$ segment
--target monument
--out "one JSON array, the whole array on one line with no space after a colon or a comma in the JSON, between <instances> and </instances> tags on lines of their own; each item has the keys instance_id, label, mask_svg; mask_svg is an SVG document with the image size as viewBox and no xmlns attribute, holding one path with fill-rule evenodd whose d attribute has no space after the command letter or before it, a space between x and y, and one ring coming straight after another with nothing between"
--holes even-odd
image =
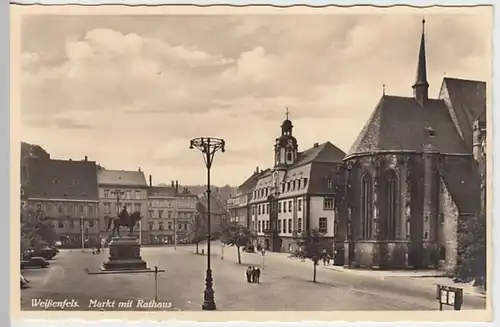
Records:
<instances>
[{"instance_id":1,"label":"monument","mask_svg":"<svg viewBox=\"0 0 500 327\"><path fill-rule=\"evenodd\" d=\"M137 222L141 219L140 212L135 212L129 216L125 206L116 219L111 220L108 224L107 232L113 222L112 239L109 245L109 259L103 263L102 271L123 271L144 270L148 270L146 262L141 258L140 251L140 245L137 239L133 235L133 229ZM129 228L129 236L120 236L119 229L121 226L125 226ZM118 235L115 237L115 233Z\"/></svg>"}]
</instances>

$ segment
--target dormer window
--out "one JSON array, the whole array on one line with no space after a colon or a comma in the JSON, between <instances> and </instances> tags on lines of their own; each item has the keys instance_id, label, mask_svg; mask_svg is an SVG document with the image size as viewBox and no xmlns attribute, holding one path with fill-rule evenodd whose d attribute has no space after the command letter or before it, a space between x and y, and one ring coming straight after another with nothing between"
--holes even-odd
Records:
<instances>
[{"instance_id":1,"label":"dormer window","mask_svg":"<svg viewBox=\"0 0 500 327\"><path fill-rule=\"evenodd\" d=\"M58 181L57 180L53 180L52 183L54 184L58 184Z\"/></svg>"},{"instance_id":2,"label":"dormer window","mask_svg":"<svg viewBox=\"0 0 500 327\"><path fill-rule=\"evenodd\" d=\"M435 137L436 133L434 129L431 127L427 127L426 130L428 134L429 137Z\"/></svg>"}]
</instances>

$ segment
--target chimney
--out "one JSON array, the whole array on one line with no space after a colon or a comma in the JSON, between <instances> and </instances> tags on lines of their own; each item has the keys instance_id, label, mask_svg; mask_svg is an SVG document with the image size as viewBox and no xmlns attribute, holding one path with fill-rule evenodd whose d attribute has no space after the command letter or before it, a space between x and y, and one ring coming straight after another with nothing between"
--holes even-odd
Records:
<instances>
[{"instance_id":1,"label":"chimney","mask_svg":"<svg viewBox=\"0 0 500 327\"><path fill-rule=\"evenodd\" d=\"M175 186L173 179L171 182L171 187L174 188Z\"/></svg>"},{"instance_id":2,"label":"chimney","mask_svg":"<svg viewBox=\"0 0 500 327\"><path fill-rule=\"evenodd\" d=\"M259 168L257 165L255 172L258 173L259 173Z\"/></svg>"},{"instance_id":3,"label":"chimney","mask_svg":"<svg viewBox=\"0 0 500 327\"><path fill-rule=\"evenodd\" d=\"M315 148L319 146L319 143L314 143L313 146Z\"/></svg>"},{"instance_id":4,"label":"chimney","mask_svg":"<svg viewBox=\"0 0 500 327\"><path fill-rule=\"evenodd\" d=\"M138 167L138 172L142 172L140 167Z\"/></svg>"},{"instance_id":5,"label":"chimney","mask_svg":"<svg viewBox=\"0 0 500 327\"><path fill-rule=\"evenodd\" d=\"M152 187L152 175L149 175L149 186Z\"/></svg>"},{"instance_id":6,"label":"chimney","mask_svg":"<svg viewBox=\"0 0 500 327\"><path fill-rule=\"evenodd\" d=\"M85 156L84 159L85 162L89 161L88 160L88 156Z\"/></svg>"},{"instance_id":7,"label":"chimney","mask_svg":"<svg viewBox=\"0 0 500 327\"><path fill-rule=\"evenodd\" d=\"M72 160L70 157L69 159L70 163Z\"/></svg>"},{"instance_id":8,"label":"chimney","mask_svg":"<svg viewBox=\"0 0 500 327\"><path fill-rule=\"evenodd\" d=\"M178 188L179 184L178 186L178 181L175 181L175 192L178 193Z\"/></svg>"}]
</instances>

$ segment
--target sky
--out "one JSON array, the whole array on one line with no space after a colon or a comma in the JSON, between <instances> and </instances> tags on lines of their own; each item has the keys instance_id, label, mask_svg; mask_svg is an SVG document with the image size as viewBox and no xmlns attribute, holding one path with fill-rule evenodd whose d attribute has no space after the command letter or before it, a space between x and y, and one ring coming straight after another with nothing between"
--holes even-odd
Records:
<instances>
[{"instance_id":1,"label":"sky","mask_svg":"<svg viewBox=\"0 0 500 327\"><path fill-rule=\"evenodd\" d=\"M33 15L23 18L21 24L21 140L43 146L53 158L78 160L85 156L108 169L141 170L153 176L153 184L176 180L185 185L206 183L206 172L201 152L189 149L189 140L203 135L226 139L226 153L216 153L212 171L212 182L217 185L239 185L258 167L262 169L272 167L274 141L280 134L280 127L288 107L301 152L315 144L329 141L347 152L382 95L384 83L388 95L411 96L421 32L421 14L389 14L365 15L133 15L98 16L92 15ZM485 28L483 15L427 15L425 25L428 75L431 97L437 97L442 79L446 76L489 81L491 74L490 61L491 31Z\"/></svg>"}]
</instances>

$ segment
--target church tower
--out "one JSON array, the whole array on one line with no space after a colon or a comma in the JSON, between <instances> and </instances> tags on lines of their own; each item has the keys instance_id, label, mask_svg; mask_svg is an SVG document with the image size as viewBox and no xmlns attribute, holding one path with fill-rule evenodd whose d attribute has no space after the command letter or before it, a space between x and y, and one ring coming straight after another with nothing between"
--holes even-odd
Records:
<instances>
[{"instance_id":1,"label":"church tower","mask_svg":"<svg viewBox=\"0 0 500 327\"><path fill-rule=\"evenodd\" d=\"M422 30L420 47L418 59L416 78L415 84L412 86L414 98L420 106L425 106L428 99L428 93L429 85L427 79L427 75L425 43L425 18L422 21Z\"/></svg>"},{"instance_id":2,"label":"church tower","mask_svg":"<svg viewBox=\"0 0 500 327\"><path fill-rule=\"evenodd\" d=\"M281 126L281 135L276 141L274 150L275 154L275 167L286 167L292 165L296 162L297 158L298 150L298 146L296 138L292 135L293 125L289 117L289 113L287 108L286 114L286 118L283 122Z\"/></svg>"}]
</instances>

